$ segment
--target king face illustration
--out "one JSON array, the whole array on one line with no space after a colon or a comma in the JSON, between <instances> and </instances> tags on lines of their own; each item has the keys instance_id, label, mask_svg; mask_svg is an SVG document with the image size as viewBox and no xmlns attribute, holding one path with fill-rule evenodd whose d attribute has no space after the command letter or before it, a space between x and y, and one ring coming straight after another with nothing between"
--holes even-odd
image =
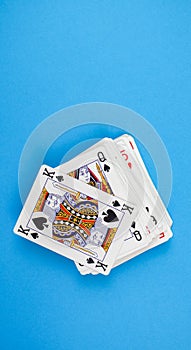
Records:
<instances>
[{"instance_id":1,"label":"king face illustration","mask_svg":"<svg viewBox=\"0 0 191 350\"><path fill-rule=\"evenodd\" d=\"M116 231L116 229L110 226L104 221L103 216L107 214L102 209L103 204L97 200L90 197L83 193L75 191L75 190L59 183L50 181L43 188L34 209L32 219L31 219L33 226L37 223L41 226L42 230L40 233L75 249L83 251L85 253L96 253L101 258L109 248ZM90 176L86 174L85 176Z\"/></svg>"},{"instance_id":2,"label":"king face illustration","mask_svg":"<svg viewBox=\"0 0 191 350\"><path fill-rule=\"evenodd\" d=\"M84 195L80 193L74 193L66 192L61 196L57 194L53 193L49 193L44 186L37 204L33 212L42 211L48 218L50 223L52 223L52 238L64 244L67 239L68 243L72 241L77 244L83 247L87 244L87 240L91 233L91 228L94 227L98 216L98 205L97 201Z\"/></svg>"}]
</instances>

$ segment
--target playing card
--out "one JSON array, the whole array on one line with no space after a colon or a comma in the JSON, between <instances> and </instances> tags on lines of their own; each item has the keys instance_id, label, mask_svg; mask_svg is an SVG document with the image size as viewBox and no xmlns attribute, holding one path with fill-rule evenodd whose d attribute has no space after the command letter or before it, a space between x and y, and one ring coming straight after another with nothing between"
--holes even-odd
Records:
<instances>
[{"instance_id":1,"label":"playing card","mask_svg":"<svg viewBox=\"0 0 191 350\"><path fill-rule=\"evenodd\" d=\"M44 164L40 170L27 199L22 211L14 228L15 233L25 238L82 264L105 275L109 274L124 238L123 237L127 227L129 227L136 214L136 205L133 203L114 196L86 184L60 172Z\"/></svg>"},{"instance_id":2,"label":"playing card","mask_svg":"<svg viewBox=\"0 0 191 350\"><path fill-rule=\"evenodd\" d=\"M131 186L128 182L128 177L125 182L123 171L120 166L118 160L119 158L123 165L123 160L113 140L104 139L93 146L70 161L58 167L62 171L80 180L97 187L103 191L107 191L110 193L117 193L117 195L123 198L128 192L129 196L129 200L137 198L135 191L132 190ZM130 228L127 228L124 239L123 250L122 254L123 256L131 252L138 250L142 247L146 246L151 241L152 237L149 233L147 228L148 221L148 217L146 212L142 210L142 213L139 219L132 222ZM83 270L82 264L80 264L79 271ZM118 205L116 201L115 205Z\"/></svg>"}]
</instances>

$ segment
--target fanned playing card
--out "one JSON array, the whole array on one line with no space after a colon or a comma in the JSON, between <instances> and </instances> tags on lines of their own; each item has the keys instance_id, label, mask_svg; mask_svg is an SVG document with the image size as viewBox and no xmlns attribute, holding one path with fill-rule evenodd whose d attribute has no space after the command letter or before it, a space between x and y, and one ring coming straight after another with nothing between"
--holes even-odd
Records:
<instances>
[{"instance_id":1,"label":"fanned playing card","mask_svg":"<svg viewBox=\"0 0 191 350\"><path fill-rule=\"evenodd\" d=\"M109 274L117 255L123 241L123 237L127 227L131 224L136 215L136 205L133 203L97 189L96 187L90 186L58 171L44 164L40 170L35 181L14 229L15 233L27 239L58 253L82 264L87 267L91 266L91 269L106 275Z\"/></svg>"}]
</instances>

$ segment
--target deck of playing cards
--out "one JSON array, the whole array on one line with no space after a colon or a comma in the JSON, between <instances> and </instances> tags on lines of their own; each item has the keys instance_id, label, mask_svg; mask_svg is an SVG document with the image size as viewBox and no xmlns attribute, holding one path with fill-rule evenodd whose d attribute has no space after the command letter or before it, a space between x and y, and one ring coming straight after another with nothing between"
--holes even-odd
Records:
<instances>
[{"instance_id":1,"label":"deck of playing cards","mask_svg":"<svg viewBox=\"0 0 191 350\"><path fill-rule=\"evenodd\" d=\"M41 167L14 229L15 233L25 238L60 254L73 260L81 274L100 274L108 275L111 269L144 252L166 241L172 237L172 221L147 171L133 138L126 134L114 140L105 138L70 161L54 168L45 165Z\"/></svg>"}]
</instances>

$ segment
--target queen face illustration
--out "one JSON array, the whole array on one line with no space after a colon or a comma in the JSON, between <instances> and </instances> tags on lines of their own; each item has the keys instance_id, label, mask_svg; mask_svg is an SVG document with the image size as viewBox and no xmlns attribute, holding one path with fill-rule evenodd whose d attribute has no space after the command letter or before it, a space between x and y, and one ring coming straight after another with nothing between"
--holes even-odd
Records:
<instances>
[{"instance_id":1,"label":"queen face illustration","mask_svg":"<svg viewBox=\"0 0 191 350\"><path fill-rule=\"evenodd\" d=\"M87 166L84 166L80 168L79 171L78 179L86 183L89 183L90 181L90 173Z\"/></svg>"}]
</instances>

